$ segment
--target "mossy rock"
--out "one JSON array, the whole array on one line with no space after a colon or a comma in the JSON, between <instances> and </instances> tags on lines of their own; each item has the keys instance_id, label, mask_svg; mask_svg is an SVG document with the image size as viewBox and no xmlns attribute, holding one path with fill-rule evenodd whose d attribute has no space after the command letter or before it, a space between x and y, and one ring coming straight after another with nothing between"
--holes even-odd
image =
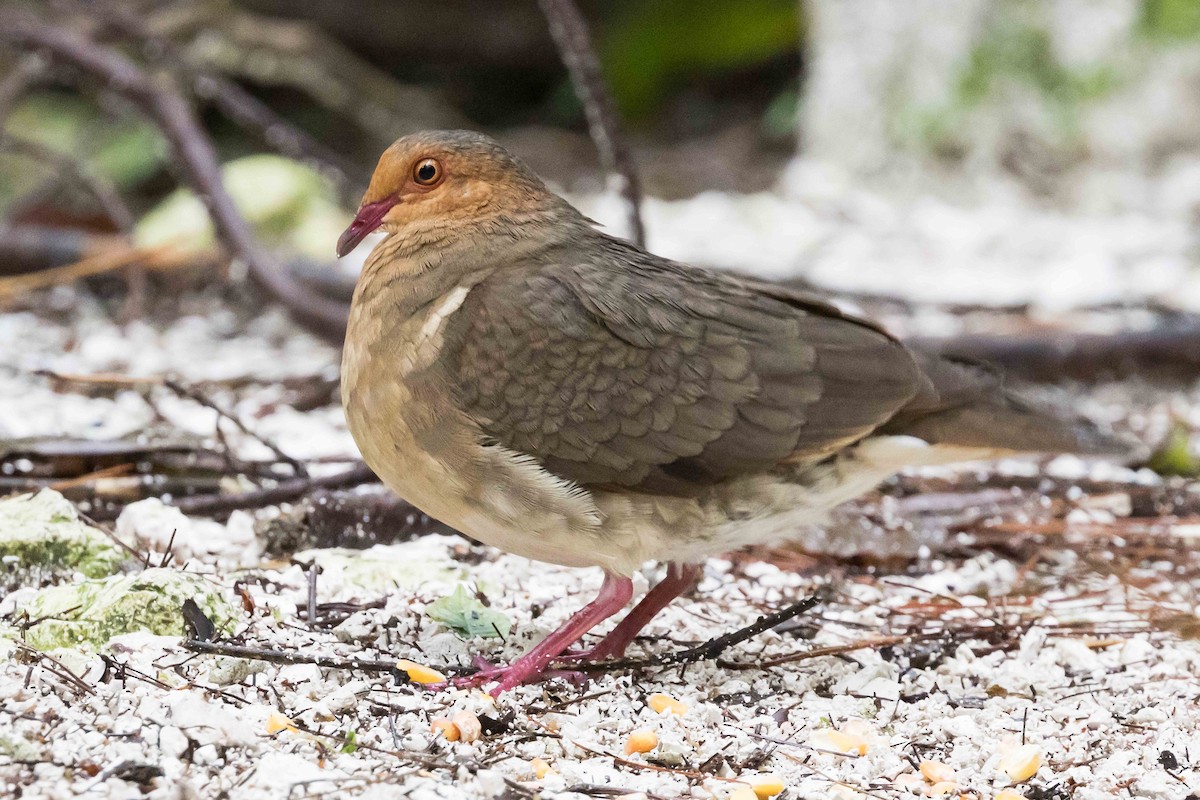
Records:
<instances>
[{"instance_id":1,"label":"mossy rock","mask_svg":"<svg viewBox=\"0 0 1200 800\"><path fill-rule=\"evenodd\" d=\"M46 489L35 494L23 495L0 501L0 557L17 572L17 582L30 583L65 573L80 573L90 578L104 577L115 572L126 559L126 553L100 530L81 521L74 506L58 492Z\"/></svg>"},{"instance_id":2,"label":"mossy rock","mask_svg":"<svg viewBox=\"0 0 1200 800\"><path fill-rule=\"evenodd\" d=\"M115 636L140 631L161 635L184 635L184 623L181 610L184 600L193 599L221 632L231 632L238 615L232 605L222 597L220 589L203 576L173 569L153 568L135 574L111 577L44 589L19 609L33 624L25 630L24 641L31 646L43 650L82 646L99 649Z\"/></svg>"}]
</instances>

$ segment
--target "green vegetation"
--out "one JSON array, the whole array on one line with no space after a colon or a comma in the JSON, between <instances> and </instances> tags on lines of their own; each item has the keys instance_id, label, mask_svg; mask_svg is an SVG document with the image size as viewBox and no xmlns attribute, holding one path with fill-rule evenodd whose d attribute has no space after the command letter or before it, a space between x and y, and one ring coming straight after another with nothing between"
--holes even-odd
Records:
<instances>
[{"instance_id":1,"label":"green vegetation","mask_svg":"<svg viewBox=\"0 0 1200 800\"><path fill-rule=\"evenodd\" d=\"M1146 37L1159 40L1188 40L1200 37L1200 3L1195 0L1143 0L1138 30Z\"/></svg>"},{"instance_id":2,"label":"green vegetation","mask_svg":"<svg viewBox=\"0 0 1200 800\"><path fill-rule=\"evenodd\" d=\"M511 622L504 614L485 605L472 590L460 583L454 592L431 603L426 610L427 616L466 637L505 637L511 628Z\"/></svg>"},{"instance_id":3,"label":"green vegetation","mask_svg":"<svg viewBox=\"0 0 1200 800\"><path fill-rule=\"evenodd\" d=\"M651 113L674 83L699 73L707 74L759 64L800 49L799 3L794 0L674 0L653 3L625 2L605 29L599 50L606 75L621 111L633 118Z\"/></svg>"},{"instance_id":4,"label":"green vegetation","mask_svg":"<svg viewBox=\"0 0 1200 800\"><path fill-rule=\"evenodd\" d=\"M19 610L33 623L24 631L24 639L30 646L43 650L83 646L88 649L102 648L114 636L140 631L161 635L184 635L184 625L181 610L184 601L191 598L222 632L231 632L238 613L222 596L219 589L201 575L170 569L153 568L131 575L116 576L43 589Z\"/></svg>"},{"instance_id":5,"label":"green vegetation","mask_svg":"<svg viewBox=\"0 0 1200 800\"><path fill-rule=\"evenodd\" d=\"M16 560L17 570L37 572L26 583L53 576L57 573L69 574L80 573L93 579L115 573L127 555L101 531L81 521L74 506L59 493L47 489L31 495L22 495L0 501L0 557Z\"/></svg>"}]
</instances>

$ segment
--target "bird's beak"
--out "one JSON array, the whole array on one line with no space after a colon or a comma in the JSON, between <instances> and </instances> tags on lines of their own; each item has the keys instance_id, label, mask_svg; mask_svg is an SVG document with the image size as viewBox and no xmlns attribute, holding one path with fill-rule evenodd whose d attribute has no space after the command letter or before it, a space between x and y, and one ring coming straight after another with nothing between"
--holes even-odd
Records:
<instances>
[{"instance_id":1,"label":"bird's beak","mask_svg":"<svg viewBox=\"0 0 1200 800\"><path fill-rule=\"evenodd\" d=\"M338 258L343 257L352 251L369 234L380 226L385 215L399 202L398 198L393 197L370 203L365 203L360 207L354 220L341 236L337 243L336 251Z\"/></svg>"}]
</instances>

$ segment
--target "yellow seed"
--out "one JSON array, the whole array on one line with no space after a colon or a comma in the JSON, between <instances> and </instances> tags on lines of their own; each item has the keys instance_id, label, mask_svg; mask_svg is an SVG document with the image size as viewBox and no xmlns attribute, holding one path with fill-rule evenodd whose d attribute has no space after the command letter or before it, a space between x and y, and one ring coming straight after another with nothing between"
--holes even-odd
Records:
<instances>
[{"instance_id":1,"label":"yellow seed","mask_svg":"<svg viewBox=\"0 0 1200 800\"><path fill-rule=\"evenodd\" d=\"M266 731L268 735L273 735L285 730L292 732L297 732L298 728L292 720L279 712L273 711L268 716L266 722Z\"/></svg>"},{"instance_id":2,"label":"yellow seed","mask_svg":"<svg viewBox=\"0 0 1200 800\"><path fill-rule=\"evenodd\" d=\"M955 778L955 772L950 766L943 763L929 760L920 761L920 771L925 780L932 784L937 784L945 782L952 782Z\"/></svg>"},{"instance_id":3,"label":"yellow seed","mask_svg":"<svg viewBox=\"0 0 1200 800\"><path fill-rule=\"evenodd\" d=\"M957 782L952 781L940 781L933 784L929 789L931 796L943 796L955 792L958 788Z\"/></svg>"},{"instance_id":4,"label":"yellow seed","mask_svg":"<svg viewBox=\"0 0 1200 800\"><path fill-rule=\"evenodd\" d=\"M1004 789L996 794L994 800L1025 800L1024 795L1016 791L1009 789Z\"/></svg>"},{"instance_id":5,"label":"yellow seed","mask_svg":"<svg viewBox=\"0 0 1200 800\"><path fill-rule=\"evenodd\" d=\"M1005 772L1010 780L1015 783L1023 782L1035 775L1042 763L1042 757L1036 745L1020 745L1001 757L999 765L1001 770Z\"/></svg>"},{"instance_id":6,"label":"yellow seed","mask_svg":"<svg viewBox=\"0 0 1200 800\"><path fill-rule=\"evenodd\" d=\"M547 775L551 775L555 773L549 763L540 758L533 758L530 763L536 777L539 780L544 779Z\"/></svg>"},{"instance_id":7,"label":"yellow seed","mask_svg":"<svg viewBox=\"0 0 1200 800\"><path fill-rule=\"evenodd\" d=\"M460 733L458 728L453 722L446 718L439 717L431 720L431 729L435 734L439 734L448 741L453 742L458 741L460 737Z\"/></svg>"},{"instance_id":8,"label":"yellow seed","mask_svg":"<svg viewBox=\"0 0 1200 800\"><path fill-rule=\"evenodd\" d=\"M766 773L744 779L749 783L755 794L758 800L766 800L782 792L785 787L781 778L774 774Z\"/></svg>"},{"instance_id":9,"label":"yellow seed","mask_svg":"<svg viewBox=\"0 0 1200 800\"><path fill-rule=\"evenodd\" d=\"M481 724L478 718L473 712L463 710L456 713L452 716L451 720L454 725L458 729L461 741L468 743L476 742L480 737L482 732Z\"/></svg>"},{"instance_id":10,"label":"yellow seed","mask_svg":"<svg viewBox=\"0 0 1200 800\"><path fill-rule=\"evenodd\" d=\"M869 748L869 744L865 739L831 728L818 730L812 737L813 746L846 754L852 754L861 756L866 754Z\"/></svg>"},{"instance_id":11,"label":"yellow seed","mask_svg":"<svg viewBox=\"0 0 1200 800\"><path fill-rule=\"evenodd\" d=\"M446 682L446 677L441 673L436 670L406 659L400 659L397 663L397 669L405 672L410 680L416 683L425 684L429 684L442 683Z\"/></svg>"},{"instance_id":12,"label":"yellow seed","mask_svg":"<svg viewBox=\"0 0 1200 800\"><path fill-rule=\"evenodd\" d=\"M648 704L651 709L657 713L669 712L676 715L681 715L686 714L689 708L686 704L669 695L661 693L654 693L648 699Z\"/></svg>"},{"instance_id":13,"label":"yellow seed","mask_svg":"<svg viewBox=\"0 0 1200 800\"><path fill-rule=\"evenodd\" d=\"M624 750L626 754L643 753L649 752L655 748L658 743L658 739L657 735L654 731L646 729L640 729L632 732L627 739L625 745Z\"/></svg>"},{"instance_id":14,"label":"yellow seed","mask_svg":"<svg viewBox=\"0 0 1200 800\"><path fill-rule=\"evenodd\" d=\"M745 785L739 785L727 796L727 800L758 800L758 796L752 787Z\"/></svg>"}]
</instances>

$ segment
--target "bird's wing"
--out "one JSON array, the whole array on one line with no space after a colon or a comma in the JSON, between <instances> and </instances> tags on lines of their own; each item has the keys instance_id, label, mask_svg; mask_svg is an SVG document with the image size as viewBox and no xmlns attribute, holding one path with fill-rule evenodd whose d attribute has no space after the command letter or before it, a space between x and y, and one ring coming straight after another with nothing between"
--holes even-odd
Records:
<instances>
[{"instance_id":1,"label":"bird's wing","mask_svg":"<svg viewBox=\"0 0 1200 800\"><path fill-rule=\"evenodd\" d=\"M458 314L447 365L462 403L492 441L535 457L551 472L574 482L683 493L739 474L770 469L781 462L820 458L883 424L919 392L923 378L907 349L880 330L819 301L775 287L767 288L614 247L608 263L550 263L534 268L500 270L474 288Z\"/></svg>"}]
</instances>

